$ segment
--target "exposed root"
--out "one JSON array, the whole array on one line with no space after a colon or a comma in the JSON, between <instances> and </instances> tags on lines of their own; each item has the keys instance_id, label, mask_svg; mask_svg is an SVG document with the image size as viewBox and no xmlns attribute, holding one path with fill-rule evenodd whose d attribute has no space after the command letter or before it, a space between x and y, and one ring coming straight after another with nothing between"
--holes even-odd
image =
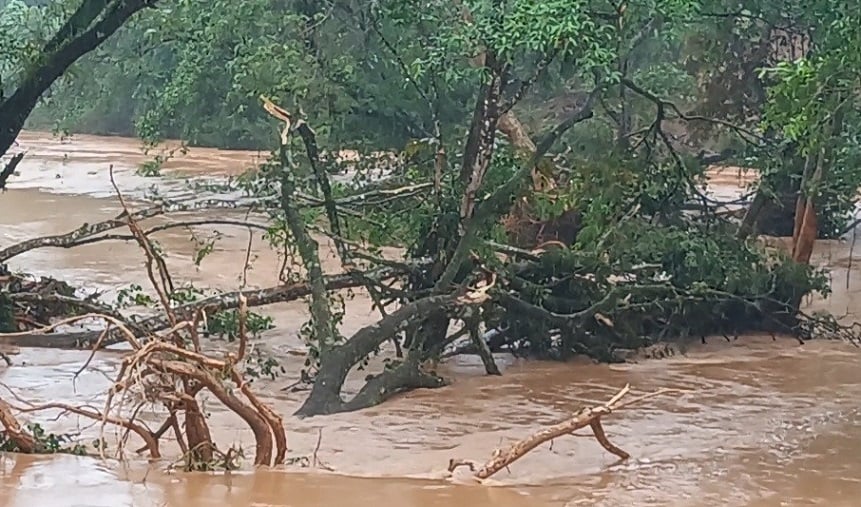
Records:
<instances>
[{"instance_id":1,"label":"exposed root","mask_svg":"<svg viewBox=\"0 0 861 507\"><path fill-rule=\"evenodd\" d=\"M675 389L662 389L627 401L623 403L622 399L630 393L630 386L626 385L609 400L604 404L589 408L582 409L570 419L538 431L512 445L506 450L496 450L488 461L479 466L474 462L469 460L455 459L449 460L448 473L454 472L457 468L466 466L472 471L475 479L484 480L504 469L543 443L572 433L579 429L589 426L593 431L595 438L607 451L612 453L624 460L630 457L628 453L610 442L605 433L601 424L601 418L617 410L659 395L682 392Z\"/></svg>"}]
</instances>

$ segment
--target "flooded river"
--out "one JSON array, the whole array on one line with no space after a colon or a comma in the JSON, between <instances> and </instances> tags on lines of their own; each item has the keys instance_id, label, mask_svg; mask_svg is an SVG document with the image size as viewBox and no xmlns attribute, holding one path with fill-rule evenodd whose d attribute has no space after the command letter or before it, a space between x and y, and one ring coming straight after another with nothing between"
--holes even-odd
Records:
<instances>
[{"instance_id":1,"label":"flooded river","mask_svg":"<svg viewBox=\"0 0 861 507\"><path fill-rule=\"evenodd\" d=\"M334 471L294 468L224 474L181 474L166 472L171 458L152 464L134 458L125 464L70 456L0 456L0 506L294 506L367 506L385 503L407 507L619 506L707 506L858 505L861 492L861 356L855 348L844 344L744 336L729 344L720 337L666 360L611 366L516 361L500 355L502 377L486 377L477 358L458 357L440 367L453 384L439 390L414 392L367 411L305 420L285 418L291 457L310 456L319 442L317 458ZM120 210L106 176L109 164L116 166L118 185L134 198L154 182L132 174L143 158L135 140L81 136L68 143L28 133L19 140L30 152L0 202L0 247L33 237L70 231L81 224L115 216ZM605 400L627 382L640 392L665 387L683 388L685 393L656 398L606 418L605 426L612 441L633 456L621 464L590 437L568 437L537 449L495 477L492 487L454 484L440 479L450 457L485 460L494 449L566 417L590 400ZM120 357L116 352L100 353L89 371L73 379L88 353L28 348L15 355L13 367L0 366L0 380L31 402L58 400L99 406ZM145 286L141 254L134 245L112 242L71 249L42 249L14 258L10 267L38 274L50 274L110 297L119 288L135 282ZM176 229L156 236L169 253L168 263L176 279L224 289L237 289L249 234L245 229L225 227L215 252L198 268L192 262L193 245L186 230ZM267 308L278 328L265 333L262 345L282 357L288 374L257 387L282 414L291 414L306 394L280 390L295 381L303 358L287 353L302 348L297 333L307 314L299 301ZM807 302L810 309L827 309L852 321L861 307L861 272L850 263L849 245L825 241L818 246L816 260L833 267L833 297ZM159 183L168 192L182 192L182 176L209 176L240 173L261 154L197 149L169 163ZM253 447L253 440L241 421L215 404L206 405L217 443ZM247 280L249 286L276 285L279 259L256 235L253 241L256 260ZM361 294L348 302L347 334L375 320L367 299ZM87 421L44 414L30 419L56 430L93 435ZM738 193L744 178L724 172L713 177L720 193ZM324 243L327 270L338 268L333 255Z\"/></svg>"}]
</instances>

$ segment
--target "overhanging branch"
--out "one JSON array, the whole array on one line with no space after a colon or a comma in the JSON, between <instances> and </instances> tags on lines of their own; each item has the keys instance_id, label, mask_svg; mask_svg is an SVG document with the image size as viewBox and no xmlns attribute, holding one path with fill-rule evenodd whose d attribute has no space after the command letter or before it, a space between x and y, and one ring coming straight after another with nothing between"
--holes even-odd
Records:
<instances>
[{"instance_id":1,"label":"overhanging branch","mask_svg":"<svg viewBox=\"0 0 861 507\"><path fill-rule=\"evenodd\" d=\"M5 154L12 145L41 96L75 61L95 49L125 23L130 17L143 8L155 5L157 0L85 0L55 35L43 48L41 57L26 75L12 94L0 104L0 155ZM0 179L0 187L5 185L7 179Z\"/></svg>"}]
</instances>

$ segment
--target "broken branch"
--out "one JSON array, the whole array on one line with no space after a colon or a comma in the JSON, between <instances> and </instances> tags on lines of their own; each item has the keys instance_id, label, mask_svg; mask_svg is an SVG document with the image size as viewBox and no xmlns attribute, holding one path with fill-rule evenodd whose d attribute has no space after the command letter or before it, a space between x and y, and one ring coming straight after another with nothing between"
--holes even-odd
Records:
<instances>
[{"instance_id":1,"label":"broken branch","mask_svg":"<svg viewBox=\"0 0 861 507\"><path fill-rule=\"evenodd\" d=\"M480 481L488 478L510 465L543 443L572 433L587 426L591 427L596 438L603 447L623 460L627 459L631 456L626 452L609 441L601 425L601 418L612 413L617 410L659 395L680 391L676 389L662 389L646 394L623 403L622 399L631 392L630 385L626 385L604 404L589 408L582 409L569 419L536 432L512 445L505 451L499 450L495 451L490 459L476 469L475 463L467 460L455 459L450 460L448 468L449 473L462 466L467 466L474 471L473 476Z\"/></svg>"}]
</instances>

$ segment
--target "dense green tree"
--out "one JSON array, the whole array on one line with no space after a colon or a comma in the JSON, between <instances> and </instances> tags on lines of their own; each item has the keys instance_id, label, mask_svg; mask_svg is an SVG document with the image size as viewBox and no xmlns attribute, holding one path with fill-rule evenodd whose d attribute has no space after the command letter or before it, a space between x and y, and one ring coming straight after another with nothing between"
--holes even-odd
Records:
<instances>
[{"instance_id":1,"label":"dense green tree","mask_svg":"<svg viewBox=\"0 0 861 507\"><path fill-rule=\"evenodd\" d=\"M463 327L492 373L494 367L479 327L502 329L507 349L553 358L583 353L602 360L617 360L616 352L662 341L758 329L809 336L816 321L797 312L802 294L828 289L803 252L790 259L749 240L773 196L789 197L795 229L817 224L803 219L814 209L833 230L853 204L858 183L858 12L841 0L794 1L664 0L601 2L590 0L469 0L293 1L163 0L58 78L85 51L54 66L55 57L78 38L59 43L41 41L67 33L49 22L63 19L65 2L36 6L10 1L0 12L0 21L23 36L3 39L3 83L11 94L0 106L0 119L14 116L9 143L49 85L55 85L31 120L34 126L54 124L71 130L134 134L152 142L166 136L221 147L272 147L280 137L259 102L265 96L268 111L288 127L270 161L236 183L270 220L269 239L306 263L312 318L302 331L311 349L307 377L317 380L301 412L308 415L356 409L376 404L402 389L442 385L442 379L420 367L450 344L452 323ZM357 271L347 275L381 300L399 301L401 307L350 337L338 335L339 303L327 290L304 202L323 206L314 229L332 235L345 266L368 261L370 269L397 269L398 291ZM716 161L748 165L763 174L756 198L740 228L715 213L716 203L701 191L706 167ZM400 155L390 178L343 187L332 185L324 169L339 165L330 156L343 148L381 150ZM385 342L394 341L403 353L347 402L340 397L345 376ZM561 250L541 254L514 243L500 224L559 225ZM407 246L405 257L392 263L352 249L346 238ZM139 4L107 1L103 24L115 10ZM402 198L367 199L385 192L402 193ZM346 213L338 200L363 204ZM355 165L378 164L367 156Z\"/></svg>"},{"instance_id":2,"label":"dense green tree","mask_svg":"<svg viewBox=\"0 0 861 507\"><path fill-rule=\"evenodd\" d=\"M4 29L0 39L0 155L5 154L15 141L18 134L42 96L79 58L94 50L140 10L155 5L156 0L84 0L80 2L52 2L42 5L31 5L15 0L9 0L0 11L0 24ZM0 174L0 189L4 186L11 172L9 164Z\"/></svg>"}]
</instances>

